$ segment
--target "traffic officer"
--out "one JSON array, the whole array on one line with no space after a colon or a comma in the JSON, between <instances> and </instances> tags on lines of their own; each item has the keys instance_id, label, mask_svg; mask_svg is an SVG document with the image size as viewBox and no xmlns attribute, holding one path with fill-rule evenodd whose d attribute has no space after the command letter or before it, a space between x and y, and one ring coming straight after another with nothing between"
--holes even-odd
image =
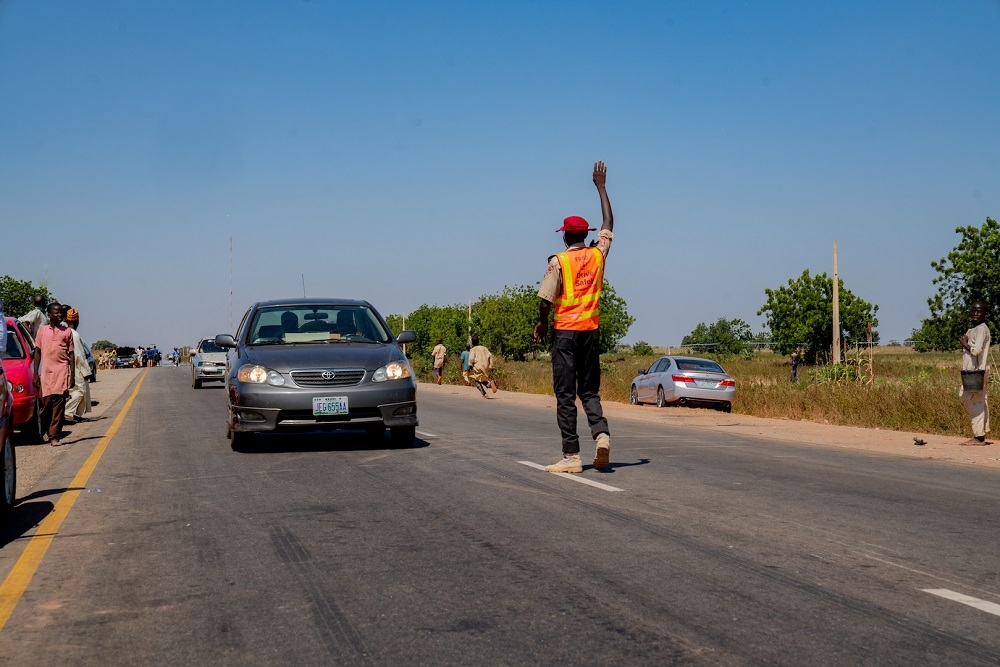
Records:
<instances>
[{"instance_id":1,"label":"traffic officer","mask_svg":"<svg viewBox=\"0 0 1000 667\"><path fill-rule=\"evenodd\" d=\"M557 423L561 432L563 459L545 468L547 472L566 473L579 473L583 471L577 427L576 397L580 398L596 443L596 452L593 465L596 470L603 470L609 465L610 439L608 424L603 415L599 394L600 384L599 304L603 285L604 264L612 242L613 216L606 188L606 168L602 160L594 164L593 179L601 200L603 223L596 242L586 245L587 232L594 231L583 217L575 216L566 217L561 228L566 251L550 257L547 270L538 293L540 299L539 320L534 329L535 342L540 342L546 337L549 313L555 305L552 347L553 385L557 403Z\"/></svg>"}]
</instances>

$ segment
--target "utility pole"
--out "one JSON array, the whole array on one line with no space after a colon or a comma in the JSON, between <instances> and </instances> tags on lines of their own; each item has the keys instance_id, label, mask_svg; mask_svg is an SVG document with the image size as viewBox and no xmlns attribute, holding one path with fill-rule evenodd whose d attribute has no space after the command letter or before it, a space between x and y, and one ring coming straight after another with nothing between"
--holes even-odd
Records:
<instances>
[{"instance_id":1,"label":"utility pole","mask_svg":"<svg viewBox=\"0 0 1000 667\"><path fill-rule=\"evenodd\" d=\"M838 365L841 361L841 335L839 305L839 284L838 261L838 249L837 240L833 241L833 279L832 306L833 328L832 355L832 362Z\"/></svg>"},{"instance_id":2,"label":"utility pole","mask_svg":"<svg viewBox=\"0 0 1000 667\"><path fill-rule=\"evenodd\" d=\"M232 236L230 236L229 241L229 299L230 321L229 331L233 331L233 243Z\"/></svg>"}]
</instances>

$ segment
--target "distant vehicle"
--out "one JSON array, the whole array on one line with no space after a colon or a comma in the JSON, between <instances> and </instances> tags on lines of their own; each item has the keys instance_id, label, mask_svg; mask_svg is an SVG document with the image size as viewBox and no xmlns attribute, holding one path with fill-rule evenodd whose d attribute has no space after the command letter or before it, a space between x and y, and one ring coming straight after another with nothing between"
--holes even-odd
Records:
<instances>
[{"instance_id":1,"label":"distant vehicle","mask_svg":"<svg viewBox=\"0 0 1000 667\"><path fill-rule=\"evenodd\" d=\"M671 404L714 407L730 413L736 389L735 380L725 372L721 366L714 361L702 358L665 356L657 360L648 370L640 369L637 376L633 379L630 394L630 402L634 405L653 402L659 407Z\"/></svg>"},{"instance_id":2,"label":"distant vehicle","mask_svg":"<svg viewBox=\"0 0 1000 667\"><path fill-rule=\"evenodd\" d=\"M208 382L212 381L225 382L226 350L216 345L214 338L206 338L199 342L191 359L192 373L192 387L197 389L202 387L203 382Z\"/></svg>"},{"instance_id":3,"label":"distant vehicle","mask_svg":"<svg viewBox=\"0 0 1000 667\"><path fill-rule=\"evenodd\" d=\"M416 378L399 344L415 341L415 332L403 330L397 338L374 307L362 300L288 299L255 303L246 313L235 336L220 333L214 343L229 350L229 368L226 379L229 408L226 430L234 450L246 449L254 432L309 430L362 429L372 438L383 439L387 427L394 446L412 446L417 425Z\"/></svg>"},{"instance_id":4,"label":"distant vehicle","mask_svg":"<svg viewBox=\"0 0 1000 667\"><path fill-rule=\"evenodd\" d=\"M7 317L5 320L7 329L6 352L2 365L6 372L7 381L11 384L13 396L13 425L30 439L34 443L40 439L38 416L39 409L34 382L34 368L33 363L34 347L33 340L25 326L13 318Z\"/></svg>"},{"instance_id":5,"label":"distant vehicle","mask_svg":"<svg viewBox=\"0 0 1000 667\"><path fill-rule=\"evenodd\" d=\"M139 367L139 362L136 348L128 346L119 346L116 350L115 368L134 368Z\"/></svg>"},{"instance_id":6,"label":"distant vehicle","mask_svg":"<svg viewBox=\"0 0 1000 667\"><path fill-rule=\"evenodd\" d=\"M0 364L0 484L3 492L0 496L0 525L6 523L12 513L16 499L16 454L13 442L14 418L14 399L4 367Z\"/></svg>"}]
</instances>

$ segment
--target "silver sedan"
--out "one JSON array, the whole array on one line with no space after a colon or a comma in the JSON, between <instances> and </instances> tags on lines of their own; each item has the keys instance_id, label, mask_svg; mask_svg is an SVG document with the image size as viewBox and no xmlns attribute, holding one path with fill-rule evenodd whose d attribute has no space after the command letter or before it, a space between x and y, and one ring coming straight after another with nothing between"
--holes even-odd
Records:
<instances>
[{"instance_id":1,"label":"silver sedan","mask_svg":"<svg viewBox=\"0 0 1000 667\"><path fill-rule=\"evenodd\" d=\"M703 405L717 408L730 413L736 390L735 380L725 372L721 366L714 361L702 358L665 356L657 360L648 370L642 368L632 382L629 401L635 405L654 402L659 408L669 404L688 405Z\"/></svg>"}]
</instances>

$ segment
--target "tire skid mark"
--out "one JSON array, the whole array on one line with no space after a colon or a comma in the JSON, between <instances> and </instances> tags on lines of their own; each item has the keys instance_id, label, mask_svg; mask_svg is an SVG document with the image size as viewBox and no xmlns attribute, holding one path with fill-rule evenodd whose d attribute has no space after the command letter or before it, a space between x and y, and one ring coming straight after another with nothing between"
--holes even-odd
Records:
<instances>
[{"instance_id":1,"label":"tire skid mark","mask_svg":"<svg viewBox=\"0 0 1000 667\"><path fill-rule=\"evenodd\" d=\"M324 645L331 654L340 661L356 664L367 662L370 654L361 635L353 626L345 614L319 583L322 574L314 566L311 555L293 531L282 525L276 524L268 528L273 549L278 558L289 570L308 599L317 629Z\"/></svg>"}]
</instances>

